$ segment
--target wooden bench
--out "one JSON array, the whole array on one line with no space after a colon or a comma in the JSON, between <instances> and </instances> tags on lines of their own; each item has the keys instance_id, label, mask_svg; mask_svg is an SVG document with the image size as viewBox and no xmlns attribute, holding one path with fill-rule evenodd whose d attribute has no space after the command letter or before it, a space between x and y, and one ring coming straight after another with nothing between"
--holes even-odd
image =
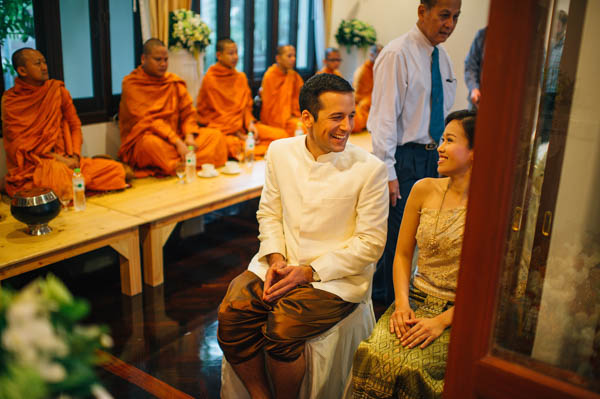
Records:
<instances>
[{"instance_id":1,"label":"wooden bench","mask_svg":"<svg viewBox=\"0 0 600 399\"><path fill-rule=\"evenodd\" d=\"M241 174L233 175L222 174L212 178L198 178L192 184L179 184L176 178L150 178L135 180L132 188L122 192L89 198L89 202L141 219L145 222L140 229L143 251L144 282L152 286L162 284L164 280L163 263L163 247L178 222L195 217L260 196L264 180L264 161L256 161L252 167L243 166Z\"/></svg>"},{"instance_id":2,"label":"wooden bench","mask_svg":"<svg viewBox=\"0 0 600 399\"><path fill-rule=\"evenodd\" d=\"M6 279L105 246L110 246L120 254L121 289L124 294L132 296L142 292L138 226L144 221L136 217L119 213L110 209L89 203L84 212L67 211L60 214L48 224L54 231L42 236L29 236L26 225L13 218L8 204L0 202L0 274L0 280Z\"/></svg>"},{"instance_id":3,"label":"wooden bench","mask_svg":"<svg viewBox=\"0 0 600 399\"><path fill-rule=\"evenodd\" d=\"M122 293L132 295L142 292L139 241L141 235L143 254L144 282L155 287L164 282L163 259L163 247L178 222L185 220L260 196L264 180L264 161L257 161L250 167L244 166L239 175L224 175L207 179L199 177L191 184L178 184L176 178L150 178L134 180L130 189L88 198L88 204L85 212L66 211L50 222L53 232L45 236L33 237L26 234L25 225L12 218L8 205L0 202L0 215L5 215L0 222L0 281L104 246L111 246L120 254ZM352 134L349 141L371 152L370 133Z\"/></svg>"}]
</instances>

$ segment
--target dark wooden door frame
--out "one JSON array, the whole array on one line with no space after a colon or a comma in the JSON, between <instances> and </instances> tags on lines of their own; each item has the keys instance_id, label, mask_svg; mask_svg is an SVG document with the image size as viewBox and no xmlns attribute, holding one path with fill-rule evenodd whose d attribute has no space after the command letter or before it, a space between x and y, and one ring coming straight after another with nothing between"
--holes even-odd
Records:
<instances>
[{"instance_id":1,"label":"dark wooden door frame","mask_svg":"<svg viewBox=\"0 0 600 399\"><path fill-rule=\"evenodd\" d=\"M444 399L499 398L523 399L528 398L600 398L600 396L570 384L492 355L492 343L497 295L512 212L513 191L518 167L518 147L526 119L528 81L537 34L539 14L544 8L544 2L536 0L491 0L488 31L486 37L486 60L484 64L482 90L487 94L482 100L476 127L475 154L457 295L447 367Z\"/></svg>"}]
</instances>

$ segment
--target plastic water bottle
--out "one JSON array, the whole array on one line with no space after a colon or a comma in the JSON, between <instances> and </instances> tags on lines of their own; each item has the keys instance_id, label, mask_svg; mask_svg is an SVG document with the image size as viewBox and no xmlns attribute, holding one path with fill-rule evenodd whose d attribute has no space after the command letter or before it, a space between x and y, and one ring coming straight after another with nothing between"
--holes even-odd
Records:
<instances>
[{"instance_id":1,"label":"plastic water bottle","mask_svg":"<svg viewBox=\"0 0 600 399\"><path fill-rule=\"evenodd\" d=\"M85 210L86 201L85 200L85 182L80 170L80 168L75 168L72 180L73 190L73 202L75 211L81 211Z\"/></svg>"},{"instance_id":2,"label":"plastic water bottle","mask_svg":"<svg viewBox=\"0 0 600 399\"><path fill-rule=\"evenodd\" d=\"M196 156L195 151L193 146L188 146L188 151L185 156L186 172L186 182L189 183L196 179Z\"/></svg>"},{"instance_id":3,"label":"plastic water bottle","mask_svg":"<svg viewBox=\"0 0 600 399\"><path fill-rule=\"evenodd\" d=\"M296 136L300 136L304 134L304 132L303 125L301 121L298 121L297 124L294 134Z\"/></svg>"},{"instance_id":4,"label":"plastic water bottle","mask_svg":"<svg viewBox=\"0 0 600 399\"><path fill-rule=\"evenodd\" d=\"M253 132L249 132L245 143L245 156L244 158L246 163L250 165L253 163L254 159L255 140Z\"/></svg>"}]
</instances>

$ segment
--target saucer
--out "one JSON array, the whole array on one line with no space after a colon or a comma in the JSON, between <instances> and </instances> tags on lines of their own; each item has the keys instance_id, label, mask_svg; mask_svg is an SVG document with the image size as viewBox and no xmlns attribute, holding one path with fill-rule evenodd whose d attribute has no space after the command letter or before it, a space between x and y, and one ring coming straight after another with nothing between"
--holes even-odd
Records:
<instances>
[{"instance_id":1,"label":"saucer","mask_svg":"<svg viewBox=\"0 0 600 399\"><path fill-rule=\"evenodd\" d=\"M224 166L221 170L221 172L226 174L233 175L241 173L242 169L238 167L237 169L233 170L228 169L225 167Z\"/></svg>"},{"instance_id":2,"label":"saucer","mask_svg":"<svg viewBox=\"0 0 600 399\"><path fill-rule=\"evenodd\" d=\"M215 177L219 175L219 172L215 170L210 173L205 173L205 171L201 170L202 171L198 171L197 174L199 177L208 178Z\"/></svg>"}]
</instances>

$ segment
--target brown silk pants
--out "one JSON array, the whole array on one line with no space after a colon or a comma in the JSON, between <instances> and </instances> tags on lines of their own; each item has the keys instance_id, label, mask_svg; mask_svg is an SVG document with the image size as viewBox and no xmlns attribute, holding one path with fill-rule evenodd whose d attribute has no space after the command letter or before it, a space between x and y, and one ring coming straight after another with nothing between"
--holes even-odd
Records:
<instances>
[{"instance_id":1,"label":"brown silk pants","mask_svg":"<svg viewBox=\"0 0 600 399\"><path fill-rule=\"evenodd\" d=\"M296 360L303 353L305 341L321 334L336 324L353 311L358 304L343 301L340 297L325 291L314 288L309 284L296 287L272 304L262 301L264 282L252 272L246 270L232 281L218 311L218 341L228 362L232 364L238 364L251 359L264 350L274 359L288 362Z\"/></svg>"}]
</instances>

